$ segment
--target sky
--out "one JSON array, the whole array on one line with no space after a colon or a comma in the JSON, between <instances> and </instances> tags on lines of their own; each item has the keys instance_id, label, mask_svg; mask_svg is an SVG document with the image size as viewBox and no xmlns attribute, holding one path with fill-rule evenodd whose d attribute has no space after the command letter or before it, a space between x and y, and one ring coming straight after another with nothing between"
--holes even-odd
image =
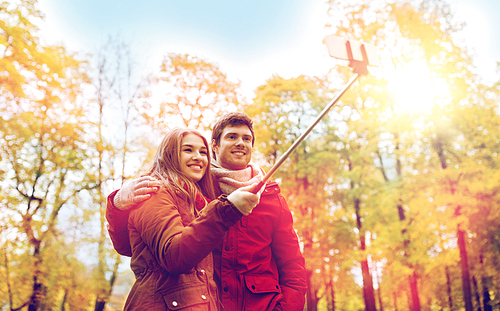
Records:
<instances>
[{"instance_id":1,"label":"sky","mask_svg":"<svg viewBox=\"0 0 500 311\"><path fill-rule=\"evenodd\" d=\"M324 75L336 62L329 56L321 40L330 33L324 27L327 21L326 5L323 0L184 0L180 1L166 0L144 0L140 1L120 0L39 0L39 7L45 15L45 20L41 25L41 37L49 43L59 43L76 52L95 52L111 36L118 36L130 44L134 55L141 62L141 68L156 70L163 56L170 52L191 54L215 63L233 80L240 80L245 91L250 92L275 74L288 78L300 75ZM465 39L478 55L476 64L485 78L494 81L496 62L500 61L500 0L449 0L458 17L466 23Z\"/></svg>"},{"instance_id":2,"label":"sky","mask_svg":"<svg viewBox=\"0 0 500 311\"><path fill-rule=\"evenodd\" d=\"M137 59L146 71L157 71L163 56L169 53L188 53L218 64L221 70L227 74L230 80L241 80L243 91L251 96L254 89L262 84L274 74L289 78L301 75L324 75L338 62L330 57L322 41L328 33L324 26L327 22L327 8L324 0L182 0L178 1L168 0L38 0L40 9L45 15L45 20L39 25L41 29L40 36L50 44L61 44L73 52L88 53L96 52L110 37L118 35L128 43ZM449 0L459 18L466 22L465 39L478 55L476 64L485 78L494 81L496 64L500 60L500 0Z\"/></svg>"}]
</instances>

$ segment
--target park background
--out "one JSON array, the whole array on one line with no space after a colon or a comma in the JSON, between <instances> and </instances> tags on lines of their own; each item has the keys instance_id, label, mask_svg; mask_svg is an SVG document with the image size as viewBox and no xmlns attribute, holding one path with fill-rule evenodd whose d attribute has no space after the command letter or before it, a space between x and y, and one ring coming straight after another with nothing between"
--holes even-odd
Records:
<instances>
[{"instance_id":1,"label":"park background","mask_svg":"<svg viewBox=\"0 0 500 311\"><path fill-rule=\"evenodd\" d=\"M307 310L500 310L500 226L498 154L500 144L499 95L498 1L422 1L241 1L236 4L229 1L144 1L139 4L129 1L91 1L19 0L0 3L0 231L0 309L11 310L119 310L133 281L127 259L116 254L109 243L104 216L106 196L126 179L137 176L164 132L175 125L201 129L209 137L211 123L224 111L245 110L255 121L257 141L254 160L268 169L311 123L353 74L345 62L329 58L322 40L328 33L372 43L379 49L382 65L358 81L275 175L289 204L308 270Z\"/></svg>"}]
</instances>

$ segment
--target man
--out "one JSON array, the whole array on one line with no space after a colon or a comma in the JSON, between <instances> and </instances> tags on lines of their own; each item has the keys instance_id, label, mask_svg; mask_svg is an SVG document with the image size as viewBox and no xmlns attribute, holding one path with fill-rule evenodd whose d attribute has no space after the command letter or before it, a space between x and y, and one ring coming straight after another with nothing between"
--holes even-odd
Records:
<instances>
[{"instance_id":1,"label":"man","mask_svg":"<svg viewBox=\"0 0 500 311\"><path fill-rule=\"evenodd\" d=\"M244 216L238 223L229 229L221 245L213 251L215 268L215 279L219 286L221 294L221 302L225 311L254 310L303 310L305 301L306 281L306 272L304 259L300 251L290 211L277 183L268 181L263 190L260 202L248 216ZM251 156L255 139L251 120L245 113L228 113L220 118L215 125L212 132L212 146L214 155L211 167L211 171L217 181L218 194L229 194L237 188L253 184L261 180L264 175L262 169L251 161ZM128 211L122 211L147 198L160 186L158 182L144 177L127 184L120 190L112 193L108 198L107 216L109 224L109 232L116 250L121 254L130 256L130 245L128 241L127 223Z\"/></svg>"}]
</instances>

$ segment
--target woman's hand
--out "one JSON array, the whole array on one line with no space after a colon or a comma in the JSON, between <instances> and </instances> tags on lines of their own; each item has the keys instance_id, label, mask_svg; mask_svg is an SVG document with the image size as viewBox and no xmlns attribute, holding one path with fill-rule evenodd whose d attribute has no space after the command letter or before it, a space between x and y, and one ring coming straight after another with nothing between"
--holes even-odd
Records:
<instances>
[{"instance_id":1,"label":"woman's hand","mask_svg":"<svg viewBox=\"0 0 500 311\"><path fill-rule=\"evenodd\" d=\"M245 216L250 214L255 206L259 203L260 199L261 191L256 194L251 192L257 184L256 183L249 186L239 188L227 196L227 199Z\"/></svg>"},{"instance_id":2,"label":"woman's hand","mask_svg":"<svg viewBox=\"0 0 500 311\"><path fill-rule=\"evenodd\" d=\"M160 189L161 183L153 177L148 176L144 176L139 178L130 180L125 182L122 187L117 193L114 198L113 203L115 207L121 210L127 210L133 207L138 203L150 198L152 193L156 193Z\"/></svg>"}]
</instances>

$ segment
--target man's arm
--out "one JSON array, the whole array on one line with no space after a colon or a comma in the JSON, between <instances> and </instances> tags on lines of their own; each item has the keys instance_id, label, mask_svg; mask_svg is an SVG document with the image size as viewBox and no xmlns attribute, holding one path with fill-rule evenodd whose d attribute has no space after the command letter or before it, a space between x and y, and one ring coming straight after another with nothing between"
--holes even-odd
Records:
<instances>
[{"instance_id":1,"label":"man's arm","mask_svg":"<svg viewBox=\"0 0 500 311\"><path fill-rule=\"evenodd\" d=\"M122 189L113 192L107 197L106 217L108 224L108 231L114 247L117 252L121 255L131 257L132 255L128 231L128 218L130 213L130 209L139 203L150 198L152 193L158 192L161 183L149 176L144 176L137 179L130 180L123 184Z\"/></svg>"},{"instance_id":2,"label":"man's arm","mask_svg":"<svg viewBox=\"0 0 500 311\"><path fill-rule=\"evenodd\" d=\"M293 228L293 221L291 213L285 200L281 194L278 194L281 205L281 219L273 235L272 249L273 255L277 264L279 275L279 283L282 290L283 298L280 302L282 310L293 310L302 311L305 303L305 295L307 287L305 261L299 247L297 236Z\"/></svg>"},{"instance_id":3,"label":"man's arm","mask_svg":"<svg viewBox=\"0 0 500 311\"><path fill-rule=\"evenodd\" d=\"M116 195L119 190L116 190L110 194L107 199L106 212L106 218L108 223L107 228L115 250L121 255L131 257L132 255L128 231L127 227L130 210L123 211L116 208L113 203L114 199Z\"/></svg>"}]
</instances>

